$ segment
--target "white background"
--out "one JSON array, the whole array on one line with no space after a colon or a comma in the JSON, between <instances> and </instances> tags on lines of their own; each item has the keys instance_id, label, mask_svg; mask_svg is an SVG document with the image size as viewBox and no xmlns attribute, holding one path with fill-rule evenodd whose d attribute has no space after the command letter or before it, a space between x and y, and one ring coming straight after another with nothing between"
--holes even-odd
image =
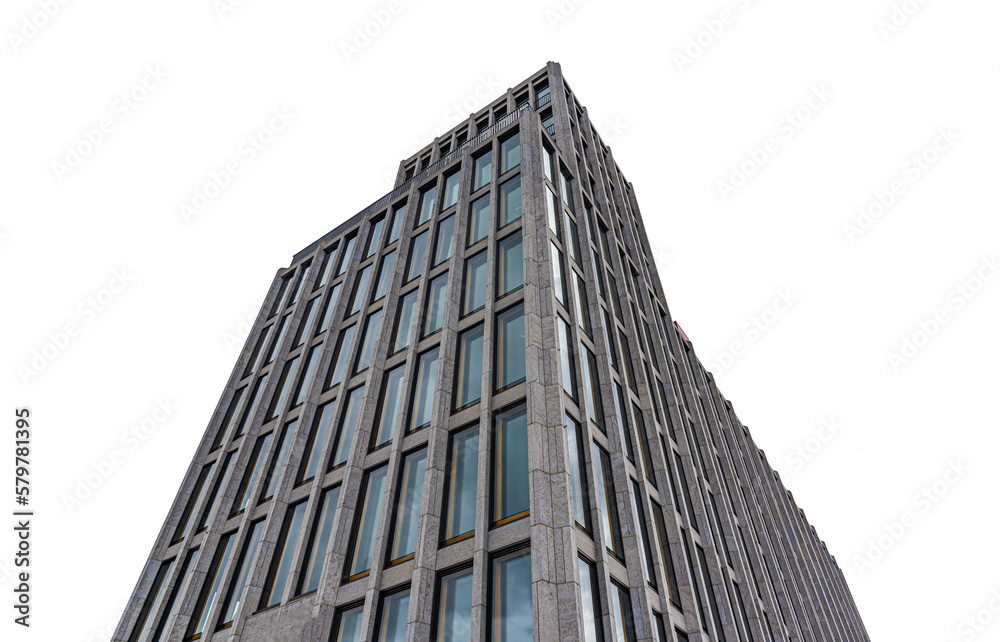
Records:
<instances>
[{"instance_id":1,"label":"white background","mask_svg":"<svg viewBox=\"0 0 1000 642\"><path fill-rule=\"evenodd\" d=\"M789 0L655 4L623 1L474 3L453 1L282 2L249 0L220 15L213 0L144 3L117 1L66 2L46 22L35 0L6 0L0 18L0 297L3 301L2 435L4 495L0 503L13 511L13 410L22 405L33 410L33 628L14 627L12 608L3 606L0 639L105 640L120 616L274 274L296 252L388 191L399 161L553 59L559 62L636 192L671 309L747 424L844 570L870 634L876 640L995 640L1000 635L989 597L1000 585L997 539L997 377L1000 280L983 263L1000 255L996 192L1000 5L988 1L901 3L912 13L890 32L893 0L806 3ZM186 221L181 209L232 159L242 170L208 206ZM267 124L274 109L287 109L295 118L252 162L237 150ZM902 194L853 238L845 229L897 179ZM13 531L5 524L0 537L0 604L11 604ZM159 399L177 406L144 442L131 449L122 436L153 415ZM118 96L140 87L148 68L167 75L126 111ZM753 175L724 199L718 186L744 164ZM117 451L121 459L95 489L80 486ZM83 133L104 120L111 131L90 151ZM900 365L889 362L907 336L921 345ZM79 328L66 347L45 347L71 322ZM959 138L941 151L926 151L949 127ZM973 636L964 619L978 614L992 624ZM37 352L52 356L36 374L22 376ZM773 152L756 168L749 158L771 138ZM128 284L107 301L114 273L125 273ZM946 313L937 330L921 334L920 322ZM374 37L345 53L366 23ZM68 145L84 155L76 168L69 168ZM800 108L798 129L779 121ZM912 158L934 159L918 172ZM773 306L782 291L795 302ZM104 297L99 313L87 301Z\"/></svg>"}]
</instances>

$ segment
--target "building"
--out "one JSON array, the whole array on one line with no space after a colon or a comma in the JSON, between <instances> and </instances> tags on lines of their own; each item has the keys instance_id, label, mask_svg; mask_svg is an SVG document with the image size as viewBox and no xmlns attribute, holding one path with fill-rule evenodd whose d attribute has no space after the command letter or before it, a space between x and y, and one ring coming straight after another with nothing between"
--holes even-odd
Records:
<instances>
[{"instance_id":1,"label":"building","mask_svg":"<svg viewBox=\"0 0 1000 642\"><path fill-rule=\"evenodd\" d=\"M554 62L400 165L396 189L303 250L278 274L118 627L115 640L493 640L603 640L748 642L869 640L842 573L669 314L634 193Z\"/></svg>"}]
</instances>

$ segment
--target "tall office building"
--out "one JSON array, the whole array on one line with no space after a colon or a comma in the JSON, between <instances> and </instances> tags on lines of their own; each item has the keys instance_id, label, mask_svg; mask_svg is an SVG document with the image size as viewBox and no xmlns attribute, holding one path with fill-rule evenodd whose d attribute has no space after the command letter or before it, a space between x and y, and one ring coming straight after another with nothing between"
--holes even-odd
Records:
<instances>
[{"instance_id":1,"label":"tall office building","mask_svg":"<svg viewBox=\"0 0 1000 642\"><path fill-rule=\"evenodd\" d=\"M550 64L400 165L395 189L294 256L275 280L118 627L115 640L357 641L362 640L567 640L760 642L869 640L841 571L669 314L634 192L555 62Z\"/></svg>"}]
</instances>

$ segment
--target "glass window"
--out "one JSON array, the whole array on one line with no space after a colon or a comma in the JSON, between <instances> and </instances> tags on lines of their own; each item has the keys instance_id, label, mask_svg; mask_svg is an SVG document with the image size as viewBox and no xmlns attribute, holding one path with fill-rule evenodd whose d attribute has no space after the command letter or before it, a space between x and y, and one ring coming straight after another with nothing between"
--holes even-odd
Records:
<instances>
[{"instance_id":1,"label":"glass window","mask_svg":"<svg viewBox=\"0 0 1000 642\"><path fill-rule=\"evenodd\" d=\"M207 480L212 471L216 462L212 462L204 466L200 472L184 510L178 522L172 543L176 543L181 541L186 537L191 515L199 513L207 491Z\"/></svg>"},{"instance_id":2,"label":"glass window","mask_svg":"<svg viewBox=\"0 0 1000 642\"><path fill-rule=\"evenodd\" d=\"M335 625L336 633L334 640L336 642L361 642L361 630L364 605L362 604L355 607L338 612Z\"/></svg>"},{"instance_id":3,"label":"glass window","mask_svg":"<svg viewBox=\"0 0 1000 642\"><path fill-rule=\"evenodd\" d=\"M236 614L242 602L242 594L253 566L253 562L259 542L263 534L265 521L261 519L253 524L248 538L234 570L233 581L224 605L218 628L226 628L232 625Z\"/></svg>"},{"instance_id":4,"label":"glass window","mask_svg":"<svg viewBox=\"0 0 1000 642\"><path fill-rule=\"evenodd\" d=\"M595 478L595 486L600 510L602 529L606 547L619 559L623 559L623 553L613 478L609 455L594 442L593 447L593 457L598 468L598 472Z\"/></svg>"},{"instance_id":5,"label":"glass window","mask_svg":"<svg viewBox=\"0 0 1000 642\"><path fill-rule=\"evenodd\" d=\"M427 450L423 449L406 456L403 461L396 501L395 523L390 552L390 561L396 563L411 559L415 554L421 508L421 503L425 477Z\"/></svg>"},{"instance_id":6,"label":"glass window","mask_svg":"<svg viewBox=\"0 0 1000 642\"><path fill-rule=\"evenodd\" d=\"M296 375L298 367L299 357L294 357L285 364L276 389L277 392L272 399L265 423L272 420L281 414L284 408L293 380Z\"/></svg>"},{"instance_id":7,"label":"glass window","mask_svg":"<svg viewBox=\"0 0 1000 642\"><path fill-rule=\"evenodd\" d=\"M317 589L320 581L327 549L332 531L340 492L340 485L324 491L320 500L320 508L316 516L308 546L299 577L296 595L310 592Z\"/></svg>"},{"instance_id":8,"label":"glass window","mask_svg":"<svg viewBox=\"0 0 1000 642\"><path fill-rule=\"evenodd\" d=\"M576 285L574 289L577 303L577 307L578 321L580 326L588 336L591 336L591 322L589 306L587 295L586 286L581 277L572 271L572 277Z\"/></svg>"},{"instance_id":9,"label":"glass window","mask_svg":"<svg viewBox=\"0 0 1000 642\"><path fill-rule=\"evenodd\" d=\"M666 632L666 628L663 620L662 615L654 612L654 620L656 625L657 633L657 638L658 642L670 642Z\"/></svg>"},{"instance_id":10,"label":"glass window","mask_svg":"<svg viewBox=\"0 0 1000 642\"><path fill-rule=\"evenodd\" d=\"M620 384L615 381L614 386L616 399L618 406L618 413L615 414L619 429L619 435L622 441L624 450L627 457L631 462L635 461L633 444L631 436L632 430L624 394Z\"/></svg>"},{"instance_id":11,"label":"glass window","mask_svg":"<svg viewBox=\"0 0 1000 642\"><path fill-rule=\"evenodd\" d=\"M714 635L720 639L724 639L723 628L720 611L712 579L703 546L697 545L697 553L710 603L715 628Z\"/></svg>"},{"instance_id":12,"label":"glass window","mask_svg":"<svg viewBox=\"0 0 1000 642\"><path fill-rule=\"evenodd\" d=\"M306 399L312 386L312 382L319 362L322 345L318 344L311 348L306 358L306 364L304 368L304 373L299 382L297 391L294 398L293 407L301 405Z\"/></svg>"},{"instance_id":13,"label":"glass window","mask_svg":"<svg viewBox=\"0 0 1000 642\"><path fill-rule=\"evenodd\" d=\"M447 472L448 477L447 488L447 519L444 530L444 542L448 544L470 535L475 531L476 493L478 476L479 426L475 425L454 433L451 438L451 447Z\"/></svg>"},{"instance_id":14,"label":"glass window","mask_svg":"<svg viewBox=\"0 0 1000 642\"><path fill-rule=\"evenodd\" d=\"M418 290L413 290L405 295L401 299L397 321L393 346L392 355L408 347L410 340L411 332L415 319L415 313L418 297Z\"/></svg>"},{"instance_id":15,"label":"glass window","mask_svg":"<svg viewBox=\"0 0 1000 642\"><path fill-rule=\"evenodd\" d=\"M395 207L392 212L392 220L387 241L387 243L391 243L395 241L399 238L402 228L405 216L406 203L404 202Z\"/></svg>"},{"instance_id":16,"label":"glass window","mask_svg":"<svg viewBox=\"0 0 1000 642\"><path fill-rule=\"evenodd\" d=\"M543 168L545 176L552 182L554 173L553 170L554 164L553 153L547 146L543 145Z\"/></svg>"},{"instance_id":17,"label":"glass window","mask_svg":"<svg viewBox=\"0 0 1000 642\"><path fill-rule=\"evenodd\" d=\"M319 328L317 334L324 332L329 329L339 296L342 284L343 283L338 283L333 286L327 299L326 305L321 323Z\"/></svg>"},{"instance_id":18,"label":"glass window","mask_svg":"<svg viewBox=\"0 0 1000 642\"><path fill-rule=\"evenodd\" d=\"M587 531L591 532L591 520L587 481L584 473L586 466L581 446L582 442L582 434L580 424L567 413L565 425L566 429L571 480L573 492L574 516L577 525Z\"/></svg>"},{"instance_id":19,"label":"glass window","mask_svg":"<svg viewBox=\"0 0 1000 642\"><path fill-rule=\"evenodd\" d=\"M302 345L304 341L308 337L318 309L319 297L308 301L303 317L303 321L299 325L292 343L292 349Z\"/></svg>"},{"instance_id":20,"label":"glass window","mask_svg":"<svg viewBox=\"0 0 1000 642\"><path fill-rule=\"evenodd\" d=\"M519 231L501 240L498 244L498 263L497 296L501 297L523 286L524 282L524 267L522 237L521 232Z\"/></svg>"},{"instance_id":21,"label":"glass window","mask_svg":"<svg viewBox=\"0 0 1000 642\"><path fill-rule=\"evenodd\" d=\"M630 598L628 590L613 582L610 592L615 629L615 638L616 642L635 642L636 638L634 628L634 623Z\"/></svg>"},{"instance_id":22,"label":"glass window","mask_svg":"<svg viewBox=\"0 0 1000 642\"><path fill-rule=\"evenodd\" d=\"M668 598L673 605L680 610L682 610L674 565L671 555L668 536L662 508L656 502L651 502L652 512L660 546L661 559L664 561L664 570L667 577L668 591Z\"/></svg>"},{"instance_id":23,"label":"glass window","mask_svg":"<svg viewBox=\"0 0 1000 642\"><path fill-rule=\"evenodd\" d=\"M323 252L322 262L320 268L320 277L314 286L314 290L317 290L327 284L333 271L334 262L334 256L337 248L336 244Z\"/></svg>"},{"instance_id":24,"label":"glass window","mask_svg":"<svg viewBox=\"0 0 1000 642\"><path fill-rule=\"evenodd\" d=\"M490 183L492 178L492 149L474 159L473 186L474 191Z\"/></svg>"},{"instance_id":25,"label":"glass window","mask_svg":"<svg viewBox=\"0 0 1000 642\"><path fill-rule=\"evenodd\" d=\"M469 568L440 578L438 586L438 611L435 619L436 627L436 634L433 639L437 642L455 642L473 639L471 621L473 594L474 596L473 570Z\"/></svg>"},{"instance_id":26,"label":"glass window","mask_svg":"<svg viewBox=\"0 0 1000 642\"><path fill-rule=\"evenodd\" d=\"M550 242L552 255L551 254L553 277L553 286L557 300L566 307L568 308L566 292L566 285L564 277L562 254L554 242Z\"/></svg>"},{"instance_id":27,"label":"glass window","mask_svg":"<svg viewBox=\"0 0 1000 642\"><path fill-rule=\"evenodd\" d=\"M693 563L690 547L684 529L681 529L681 537L685 551L688 569L692 584L692 589L695 595L698 608L702 628L706 631L710 630L707 622L701 590L699 577L700 573L697 568Z\"/></svg>"},{"instance_id":28,"label":"glass window","mask_svg":"<svg viewBox=\"0 0 1000 642\"><path fill-rule=\"evenodd\" d=\"M424 322L423 336L426 337L440 330L443 326L446 290L448 278L448 274L444 273L435 278L430 282Z\"/></svg>"},{"instance_id":29,"label":"glass window","mask_svg":"<svg viewBox=\"0 0 1000 642\"><path fill-rule=\"evenodd\" d=\"M217 599L222 579L236 540L236 532L222 536L216 549L215 556L210 567L195 609L191 617L187 637L189 639L196 636L201 636L204 632L211 610Z\"/></svg>"},{"instance_id":30,"label":"glass window","mask_svg":"<svg viewBox=\"0 0 1000 642\"><path fill-rule=\"evenodd\" d=\"M320 461L324 453L324 448L333 423L335 402L331 401L320 407L316 413L311 432L306 445L301 465L298 472L297 482L301 484L314 478L319 469Z\"/></svg>"},{"instance_id":31,"label":"glass window","mask_svg":"<svg viewBox=\"0 0 1000 642\"><path fill-rule=\"evenodd\" d=\"M363 385L349 392L345 408L341 419L341 423L333 458L330 464L331 468L337 467L346 463L360 414L364 390Z\"/></svg>"},{"instance_id":32,"label":"glass window","mask_svg":"<svg viewBox=\"0 0 1000 642\"><path fill-rule=\"evenodd\" d=\"M521 176L519 175L500 185L500 227L505 226L521 218L522 212Z\"/></svg>"},{"instance_id":33,"label":"glass window","mask_svg":"<svg viewBox=\"0 0 1000 642\"><path fill-rule=\"evenodd\" d=\"M444 178L444 194L442 210L446 209L456 204L458 199L461 175L460 171L456 170Z\"/></svg>"},{"instance_id":34,"label":"glass window","mask_svg":"<svg viewBox=\"0 0 1000 642\"><path fill-rule=\"evenodd\" d=\"M521 551L493 559L491 567L490 600L491 607L490 620L490 642L520 642L533 639L533 622L532 591L525 588L531 586L531 568L530 551Z\"/></svg>"},{"instance_id":35,"label":"glass window","mask_svg":"<svg viewBox=\"0 0 1000 642\"><path fill-rule=\"evenodd\" d=\"M408 589L404 591L393 593L382 598L379 619L377 642L405 642L406 636L406 627L410 593Z\"/></svg>"},{"instance_id":36,"label":"glass window","mask_svg":"<svg viewBox=\"0 0 1000 642\"><path fill-rule=\"evenodd\" d=\"M365 258L372 256L379 249L381 234L384 223L384 218L380 218L373 222L370 229L367 249L365 254Z\"/></svg>"},{"instance_id":37,"label":"glass window","mask_svg":"<svg viewBox=\"0 0 1000 642\"><path fill-rule=\"evenodd\" d=\"M212 451L216 450L229 441L229 434L235 425L234 419L238 414L240 407L240 403L246 391L246 385L236 391L230 401L226 414L218 431L212 447Z\"/></svg>"},{"instance_id":38,"label":"glass window","mask_svg":"<svg viewBox=\"0 0 1000 642\"><path fill-rule=\"evenodd\" d=\"M250 474L245 474L233 504L232 515L241 514L246 510L251 500L258 481L262 473L265 457L273 436L273 431L257 439L246 469Z\"/></svg>"},{"instance_id":39,"label":"glass window","mask_svg":"<svg viewBox=\"0 0 1000 642\"><path fill-rule=\"evenodd\" d=\"M519 133L513 135L500 142L501 166L501 173L507 172L520 164L520 156Z\"/></svg>"},{"instance_id":40,"label":"glass window","mask_svg":"<svg viewBox=\"0 0 1000 642\"><path fill-rule=\"evenodd\" d=\"M236 432L237 437L243 435L248 425L255 421L261 397L261 390L264 386L264 382L266 378L262 376L255 382L253 390L249 399L244 406L244 411Z\"/></svg>"},{"instance_id":41,"label":"glass window","mask_svg":"<svg viewBox=\"0 0 1000 642\"><path fill-rule=\"evenodd\" d=\"M487 252L483 251L466 260L462 311L463 317L485 306L487 267Z\"/></svg>"},{"instance_id":42,"label":"glass window","mask_svg":"<svg viewBox=\"0 0 1000 642\"><path fill-rule=\"evenodd\" d=\"M456 380L455 409L460 410L480 401L481 397L483 366L484 332L484 326L480 324L462 333L459 338L458 365Z\"/></svg>"},{"instance_id":43,"label":"glass window","mask_svg":"<svg viewBox=\"0 0 1000 642\"><path fill-rule=\"evenodd\" d=\"M231 451L224 458L214 486L205 501L205 508L202 513L197 532L205 531L211 523L213 523L218 507L217 499L220 491L225 489L229 482L228 474L233 460L237 451Z\"/></svg>"},{"instance_id":44,"label":"glass window","mask_svg":"<svg viewBox=\"0 0 1000 642\"><path fill-rule=\"evenodd\" d=\"M432 414L435 385L437 377L439 348L436 347L420 355L417 367L416 379L412 403L410 426L411 432L430 424Z\"/></svg>"},{"instance_id":45,"label":"glass window","mask_svg":"<svg viewBox=\"0 0 1000 642\"><path fill-rule=\"evenodd\" d=\"M618 351L615 343L613 330L617 328L613 323L611 318L607 310L602 308L602 312L604 320L604 328L605 338L607 345L607 352L611 366L616 369L619 369L618 357L617 356Z\"/></svg>"},{"instance_id":46,"label":"glass window","mask_svg":"<svg viewBox=\"0 0 1000 642\"><path fill-rule=\"evenodd\" d=\"M690 492L684 467L683 461L678 453L674 452L675 463L677 468L680 479L680 483L683 493L684 504L687 510L688 522L694 529L697 533L697 523Z\"/></svg>"},{"instance_id":47,"label":"glass window","mask_svg":"<svg viewBox=\"0 0 1000 642\"><path fill-rule=\"evenodd\" d=\"M582 264L578 234L578 227L574 219L570 216L568 212L565 212L565 217L570 255L577 263Z\"/></svg>"},{"instance_id":48,"label":"glass window","mask_svg":"<svg viewBox=\"0 0 1000 642\"><path fill-rule=\"evenodd\" d=\"M395 254L395 249L386 253L382 258L380 265L378 279L377 279L375 292L372 300L376 301L384 297L388 290L394 264Z\"/></svg>"},{"instance_id":49,"label":"glass window","mask_svg":"<svg viewBox=\"0 0 1000 642\"><path fill-rule=\"evenodd\" d=\"M643 505L643 498L641 494L641 489L638 483L632 480L632 502L638 526L639 537L643 551L642 561L645 576L648 583L655 588L657 584L654 573L655 573L649 538Z\"/></svg>"},{"instance_id":50,"label":"glass window","mask_svg":"<svg viewBox=\"0 0 1000 642\"><path fill-rule=\"evenodd\" d=\"M161 564L136 622L133 627L133 631L129 638L129 642L146 641L150 639L154 620L149 615L155 615L162 604L167 593L164 589L165 580L174 565L175 559L171 559Z\"/></svg>"},{"instance_id":51,"label":"glass window","mask_svg":"<svg viewBox=\"0 0 1000 642\"><path fill-rule=\"evenodd\" d=\"M279 441L277 445L277 450L269 470L266 484L260 503L266 502L272 498L276 490L279 480L285 464L295 430L298 420L294 420L285 425Z\"/></svg>"},{"instance_id":52,"label":"glass window","mask_svg":"<svg viewBox=\"0 0 1000 642\"><path fill-rule=\"evenodd\" d=\"M594 273L599 295L606 299L607 295L604 283L604 271L599 267L601 264L598 252L595 248L592 252Z\"/></svg>"},{"instance_id":53,"label":"glass window","mask_svg":"<svg viewBox=\"0 0 1000 642\"><path fill-rule=\"evenodd\" d=\"M503 524L528 515L529 510L529 483L528 460L527 419L526 407L522 405L495 416L493 431L493 520L494 525Z\"/></svg>"},{"instance_id":54,"label":"glass window","mask_svg":"<svg viewBox=\"0 0 1000 642\"><path fill-rule=\"evenodd\" d=\"M588 417L604 432L604 424L603 407L601 397L601 391L596 358L585 346L581 346L584 361L582 370L584 380L583 385L585 394Z\"/></svg>"},{"instance_id":55,"label":"glass window","mask_svg":"<svg viewBox=\"0 0 1000 642\"><path fill-rule=\"evenodd\" d=\"M188 552L180 569L169 598L165 606L165 615L160 620L152 637L140 639L147 639L151 642L157 642L163 637L164 633L171 630L182 601L179 597L186 595L193 573L188 573L188 570L193 568L198 559L199 549L195 548ZM138 642L136 639L129 642Z\"/></svg>"},{"instance_id":56,"label":"glass window","mask_svg":"<svg viewBox=\"0 0 1000 642\"><path fill-rule=\"evenodd\" d=\"M361 270L356 279L351 304L349 308L348 316L352 315L360 311L363 305L373 266L373 264L369 264Z\"/></svg>"},{"instance_id":57,"label":"glass window","mask_svg":"<svg viewBox=\"0 0 1000 642\"><path fill-rule=\"evenodd\" d=\"M643 466L646 470L646 477L652 484L654 488L656 487L655 478L655 474L653 470L651 454L643 413L639 407L633 403L633 414L636 418L638 430L639 440L643 462Z\"/></svg>"},{"instance_id":58,"label":"glass window","mask_svg":"<svg viewBox=\"0 0 1000 642\"><path fill-rule=\"evenodd\" d=\"M264 356L264 347L272 329L274 328L274 323L262 329L254 348L248 360L248 364L242 376L246 377L255 372L260 365L261 360Z\"/></svg>"},{"instance_id":59,"label":"glass window","mask_svg":"<svg viewBox=\"0 0 1000 642\"><path fill-rule=\"evenodd\" d=\"M349 266L351 261L357 239L356 234L348 238L345 243L344 248L339 261L338 268L336 272L336 276L339 276L345 272Z\"/></svg>"},{"instance_id":60,"label":"glass window","mask_svg":"<svg viewBox=\"0 0 1000 642\"><path fill-rule=\"evenodd\" d=\"M621 346L625 368L625 374L626 374L629 386L632 390L637 392L636 382L632 359L629 347L628 342L623 332L619 329L619 342Z\"/></svg>"},{"instance_id":61,"label":"glass window","mask_svg":"<svg viewBox=\"0 0 1000 642\"><path fill-rule=\"evenodd\" d=\"M410 258L405 282L409 282L421 275L423 269L427 243L428 232L426 230L412 239Z\"/></svg>"},{"instance_id":62,"label":"glass window","mask_svg":"<svg viewBox=\"0 0 1000 642\"><path fill-rule=\"evenodd\" d=\"M556 329L560 352L561 370L561 378L564 391L573 399L577 400L577 390L573 354L571 348L571 333L568 325L560 316L556 316Z\"/></svg>"},{"instance_id":63,"label":"glass window","mask_svg":"<svg viewBox=\"0 0 1000 642\"><path fill-rule=\"evenodd\" d=\"M558 214L559 210L558 202L556 194L546 185L545 194L545 199L549 224L549 226L553 233L558 237L560 232L559 218Z\"/></svg>"},{"instance_id":64,"label":"glass window","mask_svg":"<svg viewBox=\"0 0 1000 642\"><path fill-rule=\"evenodd\" d=\"M269 349L264 365L270 364L274 359L278 350L283 342L291 313L284 316L279 323L278 328L278 332L274 340Z\"/></svg>"},{"instance_id":65,"label":"glass window","mask_svg":"<svg viewBox=\"0 0 1000 642\"><path fill-rule=\"evenodd\" d=\"M356 327L354 324L342 330L338 338L325 388L328 389L340 383L343 377L349 352L351 348Z\"/></svg>"},{"instance_id":66,"label":"glass window","mask_svg":"<svg viewBox=\"0 0 1000 642\"><path fill-rule=\"evenodd\" d=\"M498 391L503 390L524 381L526 376L526 353L524 312L523 305L519 305L502 312L497 315L496 387Z\"/></svg>"},{"instance_id":67,"label":"glass window","mask_svg":"<svg viewBox=\"0 0 1000 642\"><path fill-rule=\"evenodd\" d=\"M355 370L355 374L364 371L370 366L376 343L382 314L381 308L367 317L366 323L361 345Z\"/></svg>"},{"instance_id":68,"label":"glass window","mask_svg":"<svg viewBox=\"0 0 1000 642\"><path fill-rule=\"evenodd\" d=\"M489 218L490 196L488 192L470 204L468 240L468 245L471 245L487 237L489 226Z\"/></svg>"},{"instance_id":69,"label":"glass window","mask_svg":"<svg viewBox=\"0 0 1000 642\"><path fill-rule=\"evenodd\" d=\"M572 208L573 204L572 193L570 186L572 182L572 178L565 169L560 170L561 186L561 192L563 201L567 207Z\"/></svg>"},{"instance_id":70,"label":"glass window","mask_svg":"<svg viewBox=\"0 0 1000 642\"><path fill-rule=\"evenodd\" d=\"M404 381L405 363L385 373L379 416L373 436L372 448L377 448L387 444L392 441L397 420L402 410L403 385Z\"/></svg>"},{"instance_id":71,"label":"glass window","mask_svg":"<svg viewBox=\"0 0 1000 642\"><path fill-rule=\"evenodd\" d=\"M604 640L602 621L602 612L600 604L597 573L594 566L582 558L578 558L578 568L579 572L582 598L583 620L583 642L600 642Z\"/></svg>"},{"instance_id":72,"label":"glass window","mask_svg":"<svg viewBox=\"0 0 1000 642\"><path fill-rule=\"evenodd\" d=\"M269 318L274 316L283 308L286 295L288 294L289 284L291 277L289 276L282 279L274 299L268 316Z\"/></svg>"},{"instance_id":73,"label":"glass window","mask_svg":"<svg viewBox=\"0 0 1000 642\"><path fill-rule=\"evenodd\" d=\"M296 549L303 526L308 501L304 500L288 508L282 532L276 546L269 577L265 585L262 595L261 608L267 608L281 603L291 571Z\"/></svg>"},{"instance_id":74,"label":"glass window","mask_svg":"<svg viewBox=\"0 0 1000 642\"><path fill-rule=\"evenodd\" d=\"M387 470L387 466L383 466L366 474L363 491L356 520L356 531L355 540L351 550L351 559L348 569L348 580L356 579L367 575L371 567L375 548L375 539L383 499Z\"/></svg>"},{"instance_id":75,"label":"glass window","mask_svg":"<svg viewBox=\"0 0 1000 642\"><path fill-rule=\"evenodd\" d=\"M437 237L435 243L435 248L433 264L435 266L450 258L451 254L452 239L454 230L455 216L453 215L439 222L437 232Z\"/></svg>"},{"instance_id":76,"label":"glass window","mask_svg":"<svg viewBox=\"0 0 1000 642\"><path fill-rule=\"evenodd\" d=\"M416 225L418 226L430 220L433 213L433 209L436 192L436 186L432 186L422 192L420 196L419 217Z\"/></svg>"}]
</instances>

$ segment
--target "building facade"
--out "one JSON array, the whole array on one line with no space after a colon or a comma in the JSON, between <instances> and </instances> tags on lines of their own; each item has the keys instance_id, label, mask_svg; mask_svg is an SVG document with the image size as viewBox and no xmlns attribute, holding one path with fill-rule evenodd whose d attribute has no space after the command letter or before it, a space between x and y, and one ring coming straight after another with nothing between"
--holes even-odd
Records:
<instances>
[{"instance_id":1,"label":"building facade","mask_svg":"<svg viewBox=\"0 0 1000 642\"><path fill-rule=\"evenodd\" d=\"M634 192L554 62L401 164L396 189L294 256L290 266L279 271L119 625L114 640L358 641L363 640L587 640L701 642L865 641L869 640L840 568L670 317Z\"/></svg>"}]
</instances>

